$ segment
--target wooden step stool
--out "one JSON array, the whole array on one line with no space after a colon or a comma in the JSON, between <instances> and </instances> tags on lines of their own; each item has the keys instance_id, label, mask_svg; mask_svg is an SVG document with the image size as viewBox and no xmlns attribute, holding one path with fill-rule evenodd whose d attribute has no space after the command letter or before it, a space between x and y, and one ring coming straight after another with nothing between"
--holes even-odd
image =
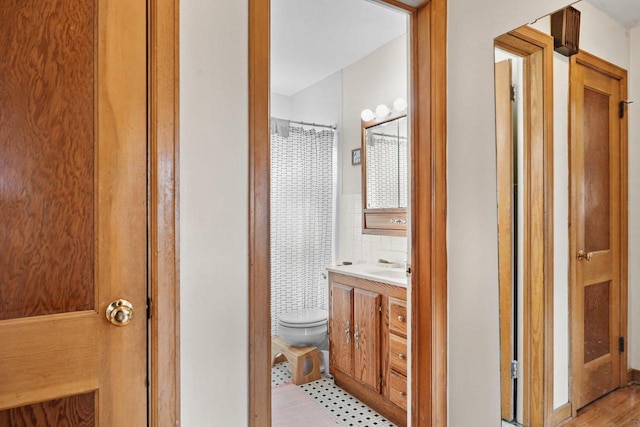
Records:
<instances>
[{"instance_id":1,"label":"wooden step stool","mask_svg":"<svg viewBox=\"0 0 640 427\"><path fill-rule=\"evenodd\" d=\"M280 336L273 336L271 342L271 362L272 366L277 363L281 362L286 358L290 365L293 383L298 385L317 380L321 378L320 369L320 364L319 355L317 347L295 347L287 345ZM304 375L304 362L308 359L312 361L312 370L306 375Z\"/></svg>"}]
</instances>

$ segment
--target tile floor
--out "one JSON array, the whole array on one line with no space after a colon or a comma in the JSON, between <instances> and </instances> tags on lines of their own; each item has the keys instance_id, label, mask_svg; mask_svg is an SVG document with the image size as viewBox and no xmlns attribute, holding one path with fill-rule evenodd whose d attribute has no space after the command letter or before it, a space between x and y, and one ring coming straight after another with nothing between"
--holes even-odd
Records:
<instances>
[{"instance_id":1,"label":"tile floor","mask_svg":"<svg viewBox=\"0 0 640 427\"><path fill-rule=\"evenodd\" d=\"M340 427L350 427L354 426L365 427L395 427L395 425L357 399L335 385L333 380L323 375L322 379L299 386L306 392L320 405L324 408L327 412L336 422ZM292 380L288 368L288 362L284 362L276 365L272 368L272 387Z\"/></svg>"}]
</instances>

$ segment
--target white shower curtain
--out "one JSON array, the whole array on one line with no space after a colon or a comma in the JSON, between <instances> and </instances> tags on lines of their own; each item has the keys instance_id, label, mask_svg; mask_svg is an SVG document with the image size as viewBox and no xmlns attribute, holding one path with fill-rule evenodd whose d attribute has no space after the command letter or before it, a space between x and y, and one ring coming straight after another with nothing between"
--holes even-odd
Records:
<instances>
[{"instance_id":1,"label":"white shower curtain","mask_svg":"<svg viewBox=\"0 0 640 427\"><path fill-rule=\"evenodd\" d=\"M313 308L327 308L327 291L326 268L332 261L334 182L334 142L335 132L331 130L309 130L293 125L285 132L273 133L271 139L271 334L277 335L277 320L280 314L294 309Z\"/></svg>"}]
</instances>

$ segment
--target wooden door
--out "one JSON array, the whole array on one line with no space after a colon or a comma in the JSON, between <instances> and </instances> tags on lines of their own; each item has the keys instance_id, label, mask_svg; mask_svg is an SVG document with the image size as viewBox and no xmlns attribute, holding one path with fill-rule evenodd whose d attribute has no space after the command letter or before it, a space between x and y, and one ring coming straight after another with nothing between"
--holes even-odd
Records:
<instances>
[{"instance_id":1,"label":"wooden door","mask_svg":"<svg viewBox=\"0 0 640 427\"><path fill-rule=\"evenodd\" d=\"M514 161L513 104L511 94L512 87L511 68L511 60L505 60L495 64L496 133L498 203L499 280L500 318L500 324L501 418L510 422L515 416L513 409L513 380L511 376L511 363L514 358L513 329L514 309L514 229Z\"/></svg>"},{"instance_id":2,"label":"wooden door","mask_svg":"<svg viewBox=\"0 0 640 427\"><path fill-rule=\"evenodd\" d=\"M381 295L377 293L360 289L355 289L354 296L354 303L353 316L355 325L354 336L354 378L362 383L379 392L381 388L380 347L380 339Z\"/></svg>"},{"instance_id":3,"label":"wooden door","mask_svg":"<svg viewBox=\"0 0 640 427\"><path fill-rule=\"evenodd\" d=\"M353 352L352 335L354 331L352 311L353 313L353 288L349 286L332 282L330 295L331 299L330 310L330 353L331 370L337 369L350 375L353 375Z\"/></svg>"},{"instance_id":4,"label":"wooden door","mask_svg":"<svg viewBox=\"0 0 640 427\"><path fill-rule=\"evenodd\" d=\"M2 0L0 10L0 206L0 426L142 426L147 424L146 287L146 1L66 0ZM113 326L104 315L109 303L122 297L132 303L135 317L124 327ZM122 308L114 312L115 320L126 321L127 312Z\"/></svg>"},{"instance_id":5,"label":"wooden door","mask_svg":"<svg viewBox=\"0 0 640 427\"><path fill-rule=\"evenodd\" d=\"M626 143L626 123L619 116L619 106L626 89L626 72L615 67L621 74L611 74L606 71L612 65L589 55L583 55L572 59L570 67L571 79L570 106L570 212L571 224L570 236L571 264L571 322L572 400L574 411L620 386L624 378L621 373L624 362L618 343L626 334L623 326L622 271L622 236L625 222L626 200L623 181L623 147Z\"/></svg>"}]
</instances>

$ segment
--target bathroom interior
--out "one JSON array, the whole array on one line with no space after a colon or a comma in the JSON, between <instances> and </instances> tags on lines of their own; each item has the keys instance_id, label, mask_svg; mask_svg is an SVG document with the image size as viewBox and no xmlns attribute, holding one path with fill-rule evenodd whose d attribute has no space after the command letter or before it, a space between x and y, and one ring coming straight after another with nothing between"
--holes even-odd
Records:
<instances>
[{"instance_id":1,"label":"bathroom interior","mask_svg":"<svg viewBox=\"0 0 640 427\"><path fill-rule=\"evenodd\" d=\"M325 318L332 334L331 347L323 340L319 345L323 377L300 387L324 407L338 425L406 425L406 404L397 397L406 397L406 354L407 332L390 328L392 319L406 318L407 293L393 288L359 288L359 278L392 286L401 284L409 251L407 238L394 232L372 235L366 227L371 183L376 175L369 175L367 160L375 155L366 149L375 132L368 132L365 124L384 115L390 120L403 115L402 108L392 108L396 98L407 100L406 17L367 1L347 3L388 13L386 24L377 24L377 30L357 27L341 3L339 12L322 5L324 11L304 9L306 2L272 1L272 166L272 204L272 336L278 336L281 324L301 330L312 324L325 329ZM545 336L543 354L534 354L547 362L545 378L539 379L546 400L545 425L556 425L579 413L573 384L572 315L571 271L577 261L570 256L569 213L570 160L569 149L569 57L554 51L552 68L553 84L552 168L545 182L553 188L544 211L552 213L550 257L547 271L550 295L545 302L546 323L552 332ZM532 184L525 175L526 155L522 145L526 110L522 107L524 58L496 44L495 62L510 60L516 98L514 149L511 173L520 190L509 203L520 216L513 217L514 234L509 297L513 308L506 323L501 313L501 335L508 324L509 341L501 340L501 354L508 354L501 364L503 422L531 425L531 410L525 410L524 373L532 369L525 355L525 293L526 211L523 189ZM580 48L629 71L630 99L637 92L638 48L638 21L625 20L611 6L600 0L584 0L571 5L581 13ZM293 21L304 23L302 33L309 34L320 25L322 12L346 25L351 37L360 40L383 37L369 51L292 89L277 84L280 76L290 85L305 73L293 70L294 58L318 72L322 56L337 57L337 47L322 51L337 31L321 35L318 46L294 31ZM276 145L295 126L305 129L325 152L309 170L326 172L315 177L326 192L311 190L312 202L325 201L317 206L296 198L309 187L290 173L303 162L299 156L289 160L278 159ZM628 288L628 331L629 339L624 366L637 376L639 347L632 336L637 336L637 290ZM364 318L376 318L370 307L378 307L387 321L375 326L376 334L387 338L369 349L360 328L358 309ZM373 354L383 373L382 385L358 367L362 357L354 355L356 331L366 354ZM299 239L312 227L296 224L302 215L298 208L307 213L311 211L324 222L311 239ZM281 384L293 381L286 363L277 363L273 369L273 397L279 393ZM636 155L631 144L629 150L629 211L638 204L634 184ZM533 17L525 26L550 36L551 17ZM321 248L320 261L296 259L310 241L313 248ZM314 308L317 318L288 322L287 313ZM372 417L362 402L371 402L388 417L364 422L362 415ZM407 221L393 210L385 212L387 223ZM629 283L638 275L636 264L628 263ZM286 278L293 271L307 270L308 278ZM280 187L279 174L287 173L292 186ZM356 15L364 23L376 22L361 9ZM637 226L630 215L628 236L632 237ZM346 307L352 310L346 318L334 315ZM404 370L392 358L394 354L405 359ZM637 132L630 122L630 141ZM380 27L392 33L384 40ZM301 51L312 55L313 59L302 59ZM408 135L397 130L398 142ZM398 209L411 208L399 200ZM290 234L287 227L303 227ZM630 254L636 241L629 238ZM405 417L400 413L389 408L403 408ZM305 374L313 368L302 363ZM279 168L279 161L294 163ZM603 325L595 325L592 330L605 330ZM404 302L405 313L396 315ZM391 186L407 186L399 180ZM283 41L298 41L299 45L287 44ZM341 27L332 20L331 29ZM501 296L505 294L501 275ZM634 106L627 104L630 116ZM361 179L365 167L365 186ZM406 178L408 172L396 174Z\"/></svg>"},{"instance_id":2,"label":"bathroom interior","mask_svg":"<svg viewBox=\"0 0 640 427\"><path fill-rule=\"evenodd\" d=\"M366 0L271 0L271 219L272 420L274 426L299 425L395 426L407 424L407 303L407 266L410 250L407 234L410 137L408 133L408 15Z\"/></svg>"}]
</instances>

